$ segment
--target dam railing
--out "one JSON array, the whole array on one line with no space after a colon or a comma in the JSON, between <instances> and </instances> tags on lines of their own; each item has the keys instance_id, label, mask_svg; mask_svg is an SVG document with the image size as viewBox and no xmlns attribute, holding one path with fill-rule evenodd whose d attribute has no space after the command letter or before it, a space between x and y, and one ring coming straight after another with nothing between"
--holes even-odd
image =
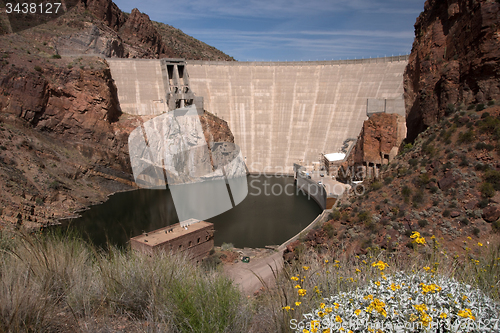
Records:
<instances>
[{"instance_id":1,"label":"dam railing","mask_svg":"<svg viewBox=\"0 0 500 333\"><path fill-rule=\"evenodd\" d=\"M318 65L339 65L362 64L385 63L407 61L409 60L409 55L401 55L397 56L374 58L353 59L339 60L311 61L236 61L216 61L194 60L186 60L187 65L213 65L236 66L275 66Z\"/></svg>"}]
</instances>

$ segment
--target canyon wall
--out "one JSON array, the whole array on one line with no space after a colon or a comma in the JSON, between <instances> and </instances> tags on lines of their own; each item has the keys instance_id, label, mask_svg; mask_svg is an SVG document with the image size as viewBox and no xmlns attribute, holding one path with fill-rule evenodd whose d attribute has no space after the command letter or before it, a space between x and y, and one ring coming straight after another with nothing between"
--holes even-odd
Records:
<instances>
[{"instance_id":1,"label":"canyon wall","mask_svg":"<svg viewBox=\"0 0 500 333\"><path fill-rule=\"evenodd\" d=\"M415 38L413 47L405 73L405 97L407 117L408 139L412 140L427 127L436 123L447 113L452 112L458 108L466 109L470 104L487 104L500 98L500 5L499 1L481 0L427 0L424 9L415 23Z\"/></svg>"}]
</instances>

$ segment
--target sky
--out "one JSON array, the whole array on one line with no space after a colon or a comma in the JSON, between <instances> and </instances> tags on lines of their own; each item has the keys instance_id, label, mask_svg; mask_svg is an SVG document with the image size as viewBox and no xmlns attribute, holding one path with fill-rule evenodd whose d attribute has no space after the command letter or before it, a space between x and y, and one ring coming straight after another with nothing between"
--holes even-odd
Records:
<instances>
[{"instance_id":1,"label":"sky","mask_svg":"<svg viewBox=\"0 0 500 333\"><path fill-rule=\"evenodd\" d=\"M409 54L413 43L415 21L423 9L425 0L236 0L184 0L175 2L166 0L114 0L121 10L129 13L134 7L149 15L152 20L168 24L218 49L240 61L303 61L353 59Z\"/></svg>"}]
</instances>

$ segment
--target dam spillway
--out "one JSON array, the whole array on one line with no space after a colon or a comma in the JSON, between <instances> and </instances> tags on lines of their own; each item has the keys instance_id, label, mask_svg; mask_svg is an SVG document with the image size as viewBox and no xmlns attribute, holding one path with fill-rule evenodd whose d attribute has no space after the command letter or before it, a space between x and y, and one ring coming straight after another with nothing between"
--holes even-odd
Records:
<instances>
[{"instance_id":1,"label":"dam spillway","mask_svg":"<svg viewBox=\"0 0 500 333\"><path fill-rule=\"evenodd\" d=\"M227 121L237 143L240 147L250 172L281 172L292 173L293 163L300 161L306 165L319 160L320 155L339 151L347 139L356 139L369 112L384 112L397 113L404 116L403 85L403 73L408 61L407 56L343 61L293 62L230 62L186 61L186 75L182 79L196 95L204 98L204 109ZM161 60L107 59L118 90L118 97L123 112L138 115L156 115L166 111L166 88L170 79L168 70L161 66Z\"/></svg>"}]
</instances>

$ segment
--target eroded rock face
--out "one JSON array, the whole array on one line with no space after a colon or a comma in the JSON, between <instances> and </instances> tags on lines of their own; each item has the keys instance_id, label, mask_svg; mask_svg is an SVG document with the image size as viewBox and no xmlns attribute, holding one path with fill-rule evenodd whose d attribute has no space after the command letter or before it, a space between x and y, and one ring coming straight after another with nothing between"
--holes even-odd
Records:
<instances>
[{"instance_id":1,"label":"eroded rock face","mask_svg":"<svg viewBox=\"0 0 500 333\"><path fill-rule=\"evenodd\" d=\"M425 9L417 19L415 26L415 39L407 68L405 72L405 98L407 119L408 139L413 140L421 132L441 119L445 114L447 108L455 108L461 104L486 103L491 100L500 98L500 5L499 1L479 0L475 1L463 0L426 0Z\"/></svg>"},{"instance_id":2,"label":"eroded rock face","mask_svg":"<svg viewBox=\"0 0 500 333\"><path fill-rule=\"evenodd\" d=\"M345 180L342 175L348 178L352 176L346 169L357 170L360 168L364 168L368 165L375 167L389 163L397 155L399 147L406 134L405 122L403 117L396 114L376 113L363 123L363 127L356 144L346 162L343 163L344 172L339 173L340 179ZM368 177L377 176L366 171L361 174Z\"/></svg>"},{"instance_id":3,"label":"eroded rock face","mask_svg":"<svg viewBox=\"0 0 500 333\"><path fill-rule=\"evenodd\" d=\"M0 225L21 226L37 228L51 223L89 205L104 201L110 193L134 188L127 144L129 133L147 119L121 113L114 84L105 61L98 58L86 59L100 68L92 69L86 64L87 69L60 67L45 67L40 72L32 70L32 63L27 62L24 68L19 62L14 66L1 66L0 72L0 186L3 190L0 196ZM200 119L207 142L218 141L234 142L226 122L206 112Z\"/></svg>"},{"instance_id":4,"label":"eroded rock face","mask_svg":"<svg viewBox=\"0 0 500 333\"><path fill-rule=\"evenodd\" d=\"M152 57L156 56L163 57L176 57L175 53L164 44L160 35L153 25L153 24L148 15L141 13L137 9L133 9L127 20L120 29L119 32L123 39L129 44L134 45L134 47L130 49L130 53L129 57Z\"/></svg>"}]
</instances>

